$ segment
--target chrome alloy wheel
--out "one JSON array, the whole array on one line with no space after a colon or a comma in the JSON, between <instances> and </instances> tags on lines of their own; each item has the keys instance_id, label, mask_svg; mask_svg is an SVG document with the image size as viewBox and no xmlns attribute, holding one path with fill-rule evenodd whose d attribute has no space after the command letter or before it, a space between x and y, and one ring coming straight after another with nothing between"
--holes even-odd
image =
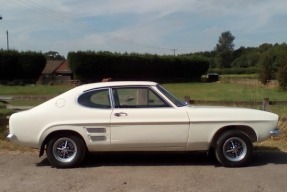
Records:
<instances>
[{"instance_id":1,"label":"chrome alloy wheel","mask_svg":"<svg viewBox=\"0 0 287 192\"><path fill-rule=\"evenodd\" d=\"M246 144L241 138L237 137L232 137L225 141L223 145L223 153L226 159L227 159L234 162L242 160L246 155L247 153L247 146Z\"/></svg>"},{"instance_id":2,"label":"chrome alloy wheel","mask_svg":"<svg viewBox=\"0 0 287 192\"><path fill-rule=\"evenodd\" d=\"M73 161L73 160L76 156L77 152L77 148L76 144L72 139L68 138L60 138L54 143L53 148L53 154L56 159L61 162L69 162Z\"/></svg>"}]
</instances>

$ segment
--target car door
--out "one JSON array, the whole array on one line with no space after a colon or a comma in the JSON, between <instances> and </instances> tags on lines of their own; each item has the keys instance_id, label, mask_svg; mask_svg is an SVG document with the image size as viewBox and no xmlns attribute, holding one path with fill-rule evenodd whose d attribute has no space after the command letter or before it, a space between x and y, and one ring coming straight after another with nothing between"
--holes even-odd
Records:
<instances>
[{"instance_id":1,"label":"car door","mask_svg":"<svg viewBox=\"0 0 287 192\"><path fill-rule=\"evenodd\" d=\"M80 95L78 99L78 103L82 106L77 112L79 113L79 118L82 120L78 124L82 126L86 131L87 137L89 138L90 144L96 147L103 147L110 144L110 119L112 111L110 99L110 88L105 88L103 89L97 89L85 91L82 95Z\"/></svg>"},{"instance_id":2,"label":"car door","mask_svg":"<svg viewBox=\"0 0 287 192\"><path fill-rule=\"evenodd\" d=\"M123 148L127 150L145 150L169 148L180 149L185 148L188 140L189 120L187 113L183 110L172 107L169 103L159 96L154 90L149 87L123 87L121 88L113 88L112 91L114 103L114 108L111 117L111 143L114 147Z\"/></svg>"}]
</instances>

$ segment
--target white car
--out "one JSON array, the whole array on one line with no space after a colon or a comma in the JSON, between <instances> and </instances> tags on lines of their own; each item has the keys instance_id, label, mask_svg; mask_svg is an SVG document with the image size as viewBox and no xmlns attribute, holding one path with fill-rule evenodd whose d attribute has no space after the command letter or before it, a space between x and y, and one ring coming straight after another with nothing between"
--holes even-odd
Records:
<instances>
[{"instance_id":1,"label":"white car","mask_svg":"<svg viewBox=\"0 0 287 192\"><path fill-rule=\"evenodd\" d=\"M276 127L278 122L278 115L268 112L251 109L228 107L214 107L190 106L178 99L157 83L133 81L129 82L110 82L96 83L79 86L68 91L44 103L29 110L13 114L10 118L8 139L16 143L40 149L41 157L46 149L47 158L53 166L60 168L75 167L79 165L87 152L112 151L205 151L214 152L216 157L221 164L228 167L243 166L250 160L252 154L253 142L259 142L280 133Z\"/></svg>"}]
</instances>

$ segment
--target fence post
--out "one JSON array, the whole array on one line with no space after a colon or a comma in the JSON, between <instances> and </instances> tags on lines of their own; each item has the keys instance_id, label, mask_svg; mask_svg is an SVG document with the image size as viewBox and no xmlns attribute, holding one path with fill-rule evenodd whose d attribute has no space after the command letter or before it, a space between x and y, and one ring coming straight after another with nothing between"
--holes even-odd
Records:
<instances>
[{"instance_id":1,"label":"fence post","mask_svg":"<svg viewBox=\"0 0 287 192\"><path fill-rule=\"evenodd\" d=\"M263 109L264 111L268 111L269 105L269 98L264 98L263 101Z\"/></svg>"},{"instance_id":2,"label":"fence post","mask_svg":"<svg viewBox=\"0 0 287 192\"><path fill-rule=\"evenodd\" d=\"M186 102L189 104L191 104L191 101L190 96L184 96L185 103Z\"/></svg>"}]
</instances>

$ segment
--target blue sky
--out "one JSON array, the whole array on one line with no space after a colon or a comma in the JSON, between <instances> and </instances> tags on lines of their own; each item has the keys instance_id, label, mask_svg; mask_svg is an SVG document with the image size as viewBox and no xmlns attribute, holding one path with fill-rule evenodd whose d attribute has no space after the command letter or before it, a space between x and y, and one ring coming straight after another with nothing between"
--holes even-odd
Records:
<instances>
[{"instance_id":1,"label":"blue sky","mask_svg":"<svg viewBox=\"0 0 287 192\"><path fill-rule=\"evenodd\" d=\"M9 48L24 51L28 50L46 52L51 50L56 51L65 56L70 51L86 50L120 52L132 52L158 54L173 54L172 49L177 49L176 54L213 50L221 33L229 30L235 37L234 43L236 48L243 47L256 47L264 43L280 43L287 42L287 0L281 0L80 0L0 0L0 14L3 18L0 22L0 49L6 49L6 31L9 30Z\"/></svg>"}]
</instances>

